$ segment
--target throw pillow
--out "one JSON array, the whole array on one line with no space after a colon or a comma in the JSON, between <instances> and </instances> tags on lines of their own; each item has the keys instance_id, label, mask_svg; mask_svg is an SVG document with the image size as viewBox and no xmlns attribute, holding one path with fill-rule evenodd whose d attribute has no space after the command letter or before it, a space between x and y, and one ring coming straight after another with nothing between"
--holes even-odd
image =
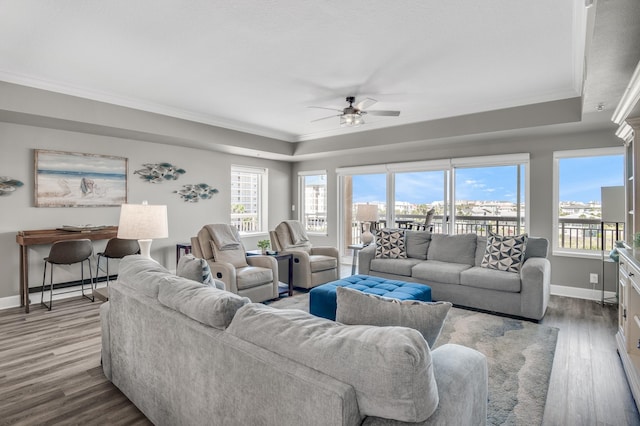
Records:
<instances>
[{"instance_id":1,"label":"throw pillow","mask_svg":"<svg viewBox=\"0 0 640 426\"><path fill-rule=\"evenodd\" d=\"M336 321L348 325L400 326L414 329L419 331L427 342L430 348L433 347L441 331L448 312L453 305L449 302L425 302L413 300L400 300L382 297L377 295L343 287L337 287L337 300Z\"/></svg>"},{"instance_id":2,"label":"throw pillow","mask_svg":"<svg viewBox=\"0 0 640 426\"><path fill-rule=\"evenodd\" d=\"M381 258L395 259L402 258L407 258L405 240L405 231L396 229L383 229L376 232L376 249L375 258Z\"/></svg>"},{"instance_id":3,"label":"throw pillow","mask_svg":"<svg viewBox=\"0 0 640 426\"><path fill-rule=\"evenodd\" d=\"M384 417L388 425L401 423L392 420L403 422L424 422L437 408L439 399L431 352L419 332L405 327L376 327L364 325L349 326L314 316L299 309L278 309L258 303L251 303L239 308L225 332L330 376L350 386L354 390L358 409L363 416Z\"/></svg>"},{"instance_id":4,"label":"throw pillow","mask_svg":"<svg viewBox=\"0 0 640 426\"><path fill-rule=\"evenodd\" d=\"M218 280L214 280L209 265L205 259L197 258L190 254L186 254L180 258L177 266L176 275L185 278L202 283L209 286L224 290L224 283Z\"/></svg>"},{"instance_id":5,"label":"throw pillow","mask_svg":"<svg viewBox=\"0 0 640 426\"><path fill-rule=\"evenodd\" d=\"M486 248L481 267L515 273L519 273L523 262L525 253L528 236L524 234L516 236L501 236L490 231L487 240Z\"/></svg>"}]
</instances>

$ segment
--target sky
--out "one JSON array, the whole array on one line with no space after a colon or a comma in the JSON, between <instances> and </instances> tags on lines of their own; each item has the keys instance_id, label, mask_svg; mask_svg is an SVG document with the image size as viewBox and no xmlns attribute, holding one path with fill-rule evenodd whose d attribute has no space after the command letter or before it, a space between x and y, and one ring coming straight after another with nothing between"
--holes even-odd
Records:
<instances>
[{"instance_id":1,"label":"sky","mask_svg":"<svg viewBox=\"0 0 640 426\"><path fill-rule=\"evenodd\" d=\"M600 200L600 186L623 186L623 155L616 156L571 158L560 160L560 201L588 202ZM516 202L517 189L516 184L516 166L499 166L478 168L456 169L456 198L460 200L501 201ZM441 170L430 172L396 173L396 190L395 197L396 201L404 201L417 204L430 204L444 199L444 174ZM386 174L353 175L353 204L371 202L384 202L386 195Z\"/></svg>"}]
</instances>

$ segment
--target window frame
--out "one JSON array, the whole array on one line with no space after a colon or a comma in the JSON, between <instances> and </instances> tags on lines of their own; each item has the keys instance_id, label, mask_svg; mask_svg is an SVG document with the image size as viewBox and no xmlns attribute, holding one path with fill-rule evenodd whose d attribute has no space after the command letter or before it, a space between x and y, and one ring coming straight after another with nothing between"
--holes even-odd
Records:
<instances>
[{"instance_id":1,"label":"window frame","mask_svg":"<svg viewBox=\"0 0 640 426\"><path fill-rule=\"evenodd\" d=\"M610 147L590 148L574 150L553 151L553 185L552 214L552 237L551 254L555 256L594 259L602 259L602 250L592 250L563 248L559 246L559 239L558 230L560 229L559 216L559 207L560 203L559 196L560 160L570 158L601 157L607 156L622 155L624 163L625 150L623 146L617 147Z\"/></svg>"},{"instance_id":2,"label":"window frame","mask_svg":"<svg viewBox=\"0 0 640 426\"><path fill-rule=\"evenodd\" d=\"M327 170L313 170L311 171L298 171L298 219L305 227L306 232L310 235L328 236L328 177ZM325 214L325 226L324 231L314 231L306 228L306 222L304 219L307 211L305 178L310 177L311 176L324 176L325 186L324 196Z\"/></svg>"},{"instance_id":3,"label":"window frame","mask_svg":"<svg viewBox=\"0 0 640 426\"><path fill-rule=\"evenodd\" d=\"M233 197L233 187L234 173L246 173L258 175L257 189L257 215L258 213L257 225L259 229L252 231L244 231L239 227L239 235L246 236L261 235L268 234L268 168L251 166L238 165L232 164L230 168L230 172L231 186L230 184L231 197ZM230 222L233 223L233 203L230 199Z\"/></svg>"},{"instance_id":4,"label":"window frame","mask_svg":"<svg viewBox=\"0 0 640 426\"><path fill-rule=\"evenodd\" d=\"M530 153L516 153L509 154L485 156L467 157L409 162L346 167L336 169L338 190L338 239L340 248L344 245L340 238L344 233L346 225L344 222L344 178L348 176L386 173L387 179L386 194L387 212L386 219L387 223L395 223L395 210L388 206L395 206L395 174L404 172L443 171L445 175L444 207L445 211L445 218L448 214L452 220L443 224L443 233L451 235L455 232L455 175L456 169L504 166L522 166L519 175L520 181L516 183L517 191L521 191L521 183L525 193L520 202L524 202L524 233L529 232L530 224Z\"/></svg>"}]
</instances>

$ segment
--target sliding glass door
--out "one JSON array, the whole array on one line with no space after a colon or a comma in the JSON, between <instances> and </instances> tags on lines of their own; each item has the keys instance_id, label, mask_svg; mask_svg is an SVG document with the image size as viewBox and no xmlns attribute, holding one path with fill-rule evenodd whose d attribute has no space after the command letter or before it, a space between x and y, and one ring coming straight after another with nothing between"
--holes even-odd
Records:
<instances>
[{"instance_id":1,"label":"sliding glass door","mask_svg":"<svg viewBox=\"0 0 640 426\"><path fill-rule=\"evenodd\" d=\"M516 235L527 231L526 200L528 196L528 154L509 154L494 156L476 157L344 168L337 170L340 184L340 244L341 254L350 255L349 245L361 243L360 236L370 222L373 229L386 226L402 228L413 222L424 222L428 210L435 209L433 232L450 234L471 233L485 235L490 231L503 235Z\"/></svg>"},{"instance_id":2,"label":"sliding glass door","mask_svg":"<svg viewBox=\"0 0 640 426\"><path fill-rule=\"evenodd\" d=\"M486 235L490 231L503 235L517 235L523 233L525 226L524 179L522 178L524 165L508 165L500 166L455 168L454 200L455 221L453 233L475 233L479 235Z\"/></svg>"},{"instance_id":3,"label":"sliding glass door","mask_svg":"<svg viewBox=\"0 0 640 426\"><path fill-rule=\"evenodd\" d=\"M435 215L432 222L435 232L443 232L443 217L445 217L446 195L446 171L440 170L438 171L400 172L393 174L394 184L394 226L400 228L405 228L414 223L424 223L427 213L431 209L435 209Z\"/></svg>"}]
</instances>

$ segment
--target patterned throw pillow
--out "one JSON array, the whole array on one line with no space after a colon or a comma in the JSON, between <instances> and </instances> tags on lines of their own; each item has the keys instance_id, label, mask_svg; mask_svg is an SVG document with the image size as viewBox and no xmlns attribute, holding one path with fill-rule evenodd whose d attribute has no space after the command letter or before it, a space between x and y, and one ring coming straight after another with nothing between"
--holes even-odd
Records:
<instances>
[{"instance_id":1,"label":"patterned throw pillow","mask_svg":"<svg viewBox=\"0 0 640 426\"><path fill-rule=\"evenodd\" d=\"M383 229L376 232L376 247L375 258L385 258L390 259L407 258L405 240L405 230L389 229Z\"/></svg>"},{"instance_id":2,"label":"patterned throw pillow","mask_svg":"<svg viewBox=\"0 0 640 426\"><path fill-rule=\"evenodd\" d=\"M480 267L510 272L519 273L523 262L528 236L524 234L516 236L502 236L489 232L487 239L487 243L484 256Z\"/></svg>"}]
</instances>

